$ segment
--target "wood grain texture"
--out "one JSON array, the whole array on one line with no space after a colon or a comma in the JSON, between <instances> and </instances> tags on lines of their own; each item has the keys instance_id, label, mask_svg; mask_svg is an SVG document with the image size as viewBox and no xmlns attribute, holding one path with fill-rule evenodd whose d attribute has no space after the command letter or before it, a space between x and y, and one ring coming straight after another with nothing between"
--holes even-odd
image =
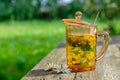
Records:
<instances>
[{"instance_id":1,"label":"wood grain texture","mask_svg":"<svg viewBox=\"0 0 120 80\"><path fill-rule=\"evenodd\" d=\"M97 61L96 68L95 70L86 72L78 72L76 73L72 72L67 74L56 74L49 72L44 71L43 69L46 67L47 63L52 63L56 65L65 64L66 64L66 53L65 46L65 42L64 40L61 44L50 53L41 61L30 71L20 80L120 80L120 52L118 46L120 44L116 43L118 44L110 44L107 51L105 56L101 60ZM98 51L99 50L101 46L97 46Z\"/></svg>"}]
</instances>

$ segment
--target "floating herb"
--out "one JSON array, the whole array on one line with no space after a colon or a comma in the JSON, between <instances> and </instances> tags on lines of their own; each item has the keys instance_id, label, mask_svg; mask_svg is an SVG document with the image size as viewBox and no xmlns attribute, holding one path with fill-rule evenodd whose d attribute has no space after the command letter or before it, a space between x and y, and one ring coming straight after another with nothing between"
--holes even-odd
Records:
<instances>
[{"instance_id":1,"label":"floating herb","mask_svg":"<svg viewBox=\"0 0 120 80\"><path fill-rule=\"evenodd\" d=\"M76 59L74 58L71 59L74 61L76 61Z\"/></svg>"},{"instance_id":2,"label":"floating herb","mask_svg":"<svg viewBox=\"0 0 120 80\"><path fill-rule=\"evenodd\" d=\"M79 54L79 50L72 50L73 53L77 55Z\"/></svg>"},{"instance_id":3,"label":"floating herb","mask_svg":"<svg viewBox=\"0 0 120 80\"><path fill-rule=\"evenodd\" d=\"M83 51L92 51L93 50L91 46L87 40L86 43L86 44L82 46L80 46Z\"/></svg>"},{"instance_id":4,"label":"floating herb","mask_svg":"<svg viewBox=\"0 0 120 80\"><path fill-rule=\"evenodd\" d=\"M89 65L87 61L80 64L84 65L82 66L88 66Z\"/></svg>"}]
</instances>

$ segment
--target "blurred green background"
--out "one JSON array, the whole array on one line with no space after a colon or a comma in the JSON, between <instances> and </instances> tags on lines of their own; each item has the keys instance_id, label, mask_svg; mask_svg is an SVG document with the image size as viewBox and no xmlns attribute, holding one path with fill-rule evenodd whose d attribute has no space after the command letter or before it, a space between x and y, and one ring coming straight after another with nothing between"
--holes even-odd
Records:
<instances>
[{"instance_id":1,"label":"blurred green background","mask_svg":"<svg viewBox=\"0 0 120 80\"><path fill-rule=\"evenodd\" d=\"M44 57L54 48L65 38L65 25L61 20L61 19L66 18L74 18L74 13L79 10L83 13L83 15L82 19L88 22L93 23L96 15L99 10L100 14L97 21L97 25L98 30L105 30L109 32L111 36L120 35L120 0L0 0L0 80L18 80L20 79L35 65Z\"/></svg>"}]
</instances>

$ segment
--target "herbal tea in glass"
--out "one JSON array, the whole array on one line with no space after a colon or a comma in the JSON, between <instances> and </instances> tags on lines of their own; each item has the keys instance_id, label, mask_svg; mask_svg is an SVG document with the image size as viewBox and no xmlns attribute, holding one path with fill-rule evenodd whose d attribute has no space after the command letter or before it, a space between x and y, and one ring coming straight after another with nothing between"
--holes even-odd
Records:
<instances>
[{"instance_id":1,"label":"herbal tea in glass","mask_svg":"<svg viewBox=\"0 0 120 80\"><path fill-rule=\"evenodd\" d=\"M81 12L77 12L75 15L75 18L77 19L63 19L64 23L66 23L67 24L66 29L66 58L68 67L72 70L71 71L77 72L80 71L90 71L95 69L96 65L95 65L97 60L101 59L104 55L105 51L107 50L109 39L109 34L107 32L103 31L96 31L96 26L95 24L91 24L81 20L82 13ZM96 49L97 37L99 36L103 36L104 38L101 50L100 51L97 55L96 53Z\"/></svg>"},{"instance_id":2,"label":"herbal tea in glass","mask_svg":"<svg viewBox=\"0 0 120 80\"><path fill-rule=\"evenodd\" d=\"M95 63L95 59L96 47L96 36L88 35L83 35L85 36L79 35L69 35L66 37L67 43L66 42L67 57L67 63L70 68L76 68L76 70L79 69L81 71L85 69L89 69L89 67L94 67Z\"/></svg>"}]
</instances>

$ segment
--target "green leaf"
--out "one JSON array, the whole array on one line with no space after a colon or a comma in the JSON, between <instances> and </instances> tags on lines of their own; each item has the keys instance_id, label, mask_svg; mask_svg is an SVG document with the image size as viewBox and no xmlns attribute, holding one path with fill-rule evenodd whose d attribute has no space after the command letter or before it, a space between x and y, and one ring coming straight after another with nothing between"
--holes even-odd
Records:
<instances>
[{"instance_id":1,"label":"green leaf","mask_svg":"<svg viewBox=\"0 0 120 80\"><path fill-rule=\"evenodd\" d=\"M72 52L77 55L79 54L79 50L73 50Z\"/></svg>"},{"instance_id":2,"label":"green leaf","mask_svg":"<svg viewBox=\"0 0 120 80\"><path fill-rule=\"evenodd\" d=\"M88 66L89 65L88 62L85 62L81 64L84 66Z\"/></svg>"},{"instance_id":3,"label":"green leaf","mask_svg":"<svg viewBox=\"0 0 120 80\"><path fill-rule=\"evenodd\" d=\"M92 51L93 50L89 44L88 40L85 45L84 45L80 47L84 50L82 51Z\"/></svg>"}]
</instances>

